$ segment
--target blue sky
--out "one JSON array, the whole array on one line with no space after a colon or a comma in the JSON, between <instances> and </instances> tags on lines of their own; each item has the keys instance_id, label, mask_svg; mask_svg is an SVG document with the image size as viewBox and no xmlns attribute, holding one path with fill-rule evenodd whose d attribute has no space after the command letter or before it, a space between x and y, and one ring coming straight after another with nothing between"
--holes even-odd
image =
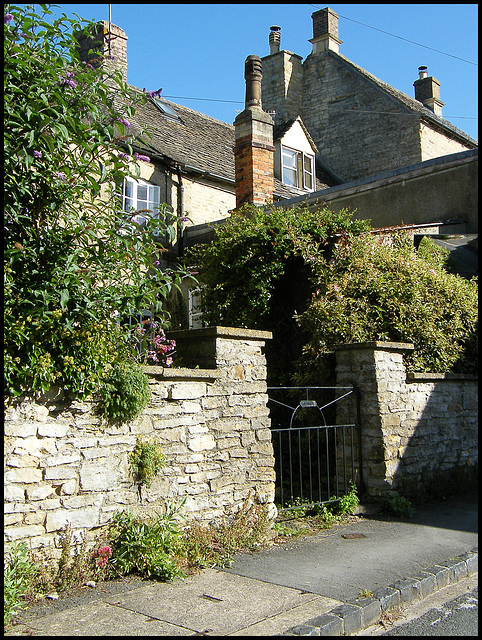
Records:
<instances>
[{"instance_id":1,"label":"blue sky","mask_svg":"<svg viewBox=\"0 0 482 640\"><path fill-rule=\"evenodd\" d=\"M151 90L163 89L162 94L165 98L230 123L244 107L244 59L251 54L262 56L269 54L268 38L271 25L281 26L281 48L294 52L305 58L311 51L312 24L311 13L329 5L339 16L340 53L372 74L414 98L413 82L418 78L418 66L427 65L429 74L440 80L444 117L477 141L478 91L478 4L159 4L111 4L112 22L125 30L128 36L128 83ZM109 4L62 4L55 14L66 13L70 18L74 12L86 19L109 20Z\"/></svg>"}]
</instances>

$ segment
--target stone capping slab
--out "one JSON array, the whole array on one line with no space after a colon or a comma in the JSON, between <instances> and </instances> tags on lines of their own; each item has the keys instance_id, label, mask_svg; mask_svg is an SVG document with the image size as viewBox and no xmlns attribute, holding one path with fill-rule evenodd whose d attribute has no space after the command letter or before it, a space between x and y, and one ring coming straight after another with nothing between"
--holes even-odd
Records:
<instances>
[{"instance_id":1,"label":"stone capping slab","mask_svg":"<svg viewBox=\"0 0 482 640\"><path fill-rule=\"evenodd\" d=\"M394 351L401 351L414 350L414 343L387 342L383 341L368 341L370 342L356 343L345 343L332 346L335 351L345 350L366 349L372 349Z\"/></svg>"},{"instance_id":2,"label":"stone capping slab","mask_svg":"<svg viewBox=\"0 0 482 640\"><path fill-rule=\"evenodd\" d=\"M478 374L467 374L445 373L420 373L417 372L413 373L407 373L406 378L407 382L415 382L419 381L421 382L446 380L449 381L478 380Z\"/></svg>"},{"instance_id":3,"label":"stone capping slab","mask_svg":"<svg viewBox=\"0 0 482 640\"><path fill-rule=\"evenodd\" d=\"M171 331L167 332L168 337L175 340L180 339L195 339L207 337L231 338L253 340L267 340L272 339L273 335L271 331L264 331L251 329L215 326L196 329Z\"/></svg>"},{"instance_id":4,"label":"stone capping slab","mask_svg":"<svg viewBox=\"0 0 482 640\"><path fill-rule=\"evenodd\" d=\"M464 553L426 569L411 577L398 581L386 588L382 588L377 591L373 598L358 598L338 606L322 615L312 618L289 629L280 635L303 636L339 636L355 634L373 625L378 621L385 611L402 609L410 605L416 600L423 600L431 594L447 586L452 585L476 573L478 569L478 548L468 552ZM445 573L446 580L442 582L432 580L430 586L426 591L423 587L424 574L435 576L439 570Z\"/></svg>"},{"instance_id":5,"label":"stone capping slab","mask_svg":"<svg viewBox=\"0 0 482 640\"><path fill-rule=\"evenodd\" d=\"M142 365L142 370L148 375L157 378L161 378L166 380L171 379L180 380L178 379L193 380L213 380L222 377L222 371L213 369L180 368L170 368L154 365Z\"/></svg>"}]
</instances>

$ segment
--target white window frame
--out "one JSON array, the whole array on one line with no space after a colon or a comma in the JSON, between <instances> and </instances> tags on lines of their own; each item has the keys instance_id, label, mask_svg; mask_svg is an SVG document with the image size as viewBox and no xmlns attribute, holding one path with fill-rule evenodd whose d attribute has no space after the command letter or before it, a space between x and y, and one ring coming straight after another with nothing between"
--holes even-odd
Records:
<instances>
[{"instance_id":1,"label":"white window frame","mask_svg":"<svg viewBox=\"0 0 482 640\"><path fill-rule=\"evenodd\" d=\"M203 286L201 285L193 289L188 289L188 325L189 329L203 328L204 326L202 308L202 304Z\"/></svg>"},{"instance_id":2,"label":"white window frame","mask_svg":"<svg viewBox=\"0 0 482 640\"><path fill-rule=\"evenodd\" d=\"M160 186L151 183L141 179L136 179L129 177L123 179L122 190L122 210L127 212L132 211L134 214L131 219L141 225L146 223L148 217L158 218L160 205ZM143 210L138 215L134 212L139 210Z\"/></svg>"},{"instance_id":3,"label":"white window frame","mask_svg":"<svg viewBox=\"0 0 482 640\"><path fill-rule=\"evenodd\" d=\"M315 191L314 156L294 149L281 145L281 164L282 180L283 184L303 190L308 191ZM309 167L305 166L308 161Z\"/></svg>"}]
</instances>

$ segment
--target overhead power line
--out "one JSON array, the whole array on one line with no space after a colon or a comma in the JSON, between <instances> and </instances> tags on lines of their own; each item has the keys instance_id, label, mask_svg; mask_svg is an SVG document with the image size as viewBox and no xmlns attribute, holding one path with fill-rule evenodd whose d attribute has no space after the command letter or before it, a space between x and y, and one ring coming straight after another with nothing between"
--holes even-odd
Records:
<instances>
[{"instance_id":1,"label":"overhead power line","mask_svg":"<svg viewBox=\"0 0 482 640\"><path fill-rule=\"evenodd\" d=\"M433 51L453 58L478 67L478 64L473 62L437 49L428 46L392 33L376 27L374 27L340 14L337 15L342 18L356 23L366 27L380 32L407 42ZM318 9L323 8L316 5L309 4L308 6Z\"/></svg>"}]
</instances>

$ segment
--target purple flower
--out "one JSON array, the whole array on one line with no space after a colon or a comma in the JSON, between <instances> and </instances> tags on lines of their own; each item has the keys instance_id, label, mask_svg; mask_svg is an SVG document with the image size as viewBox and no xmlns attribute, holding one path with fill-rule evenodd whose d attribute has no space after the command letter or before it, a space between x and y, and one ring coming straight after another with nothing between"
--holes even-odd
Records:
<instances>
[{"instance_id":1,"label":"purple flower","mask_svg":"<svg viewBox=\"0 0 482 640\"><path fill-rule=\"evenodd\" d=\"M121 158L129 160L130 158L130 156L122 152L120 152L119 151L118 156Z\"/></svg>"},{"instance_id":2,"label":"purple flower","mask_svg":"<svg viewBox=\"0 0 482 640\"><path fill-rule=\"evenodd\" d=\"M144 87L143 91L145 94L146 92L149 98L160 97L161 91L162 93L162 88L161 88L156 91L147 91L147 93Z\"/></svg>"},{"instance_id":3,"label":"purple flower","mask_svg":"<svg viewBox=\"0 0 482 640\"><path fill-rule=\"evenodd\" d=\"M129 127L131 126L130 123L125 117L120 117L122 118L118 118L117 121L124 125L124 126Z\"/></svg>"},{"instance_id":4,"label":"purple flower","mask_svg":"<svg viewBox=\"0 0 482 640\"><path fill-rule=\"evenodd\" d=\"M86 62L87 61L82 61L82 64L89 68L90 68L90 69L95 71L95 69L91 64Z\"/></svg>"},{"instance_id":5,"label":"purple flower","mask_svg":"<svg viewBox=\"0 0 482 640\"><path fill-rule=\"evenodd\" d=\"M189 220L189 218L185 216L184 216L180 218L180 221L183 222L188 222Z\"/></svg>"},{"instance_id":6,"label":"purple flower","mask_svg":"<svg viewBox=\"0 0 482 640\"><path fill-rule=\"evenodd\" d=\"M150 157L143 155L139 154L136 152L134 154L136 160L146 161L144 162L150 162Z\"/></svg>"},{"instance_id":7,"label":"purple flower","mask_svg":"<svg viewBox=\"0 0 482 640\"><path fill-rule=\"evenodd\" d=\"M37 158L41 158L42 157L42 153L40 151L34 150L33 152L33 156Z\"/></svg>"},{"instance_id":8,"label":"purple flower","mask_svg":"<svg viewBox=\"0 0 482 640\"><path fill-rule=\"evenodd\" d=\"M54 172L54 174L58 179L62 180L66 180L66 176L65 173L61 172Z\"/></svg>"},{"instance_id":9,"label":"purple flower","mask_svg":"<svg viewBox=\"0 0 482 640\"><path fill-rule=\"evenodd\" d=\"M7 13L4 17L4 24L9 24L13 19L13 15L11 13Z\"/></svg>"},{"instance_id":10,"label":"purple flower","mask_svg":"<svg viewBox=\"0 0 482 640\"><path fill-rule=\"evenodd\" d=\"M71 79L76 75L72 72L67 71L66 73L65 71L65 77L60 77L60 83L63 85L67 85L73 88L77 88L77 83Z\"/></svg>"},{"instance_id":11,"label":"purple flower","mask_svg":"<svg viewBox=\"0 0 482 640\"><path fill-rule=\"evenodd\" d=\"M159 260L155 260L157 261L154 261L153 265L155 266L159 266L160 263Z\"/></svg>"}]
</instances>

